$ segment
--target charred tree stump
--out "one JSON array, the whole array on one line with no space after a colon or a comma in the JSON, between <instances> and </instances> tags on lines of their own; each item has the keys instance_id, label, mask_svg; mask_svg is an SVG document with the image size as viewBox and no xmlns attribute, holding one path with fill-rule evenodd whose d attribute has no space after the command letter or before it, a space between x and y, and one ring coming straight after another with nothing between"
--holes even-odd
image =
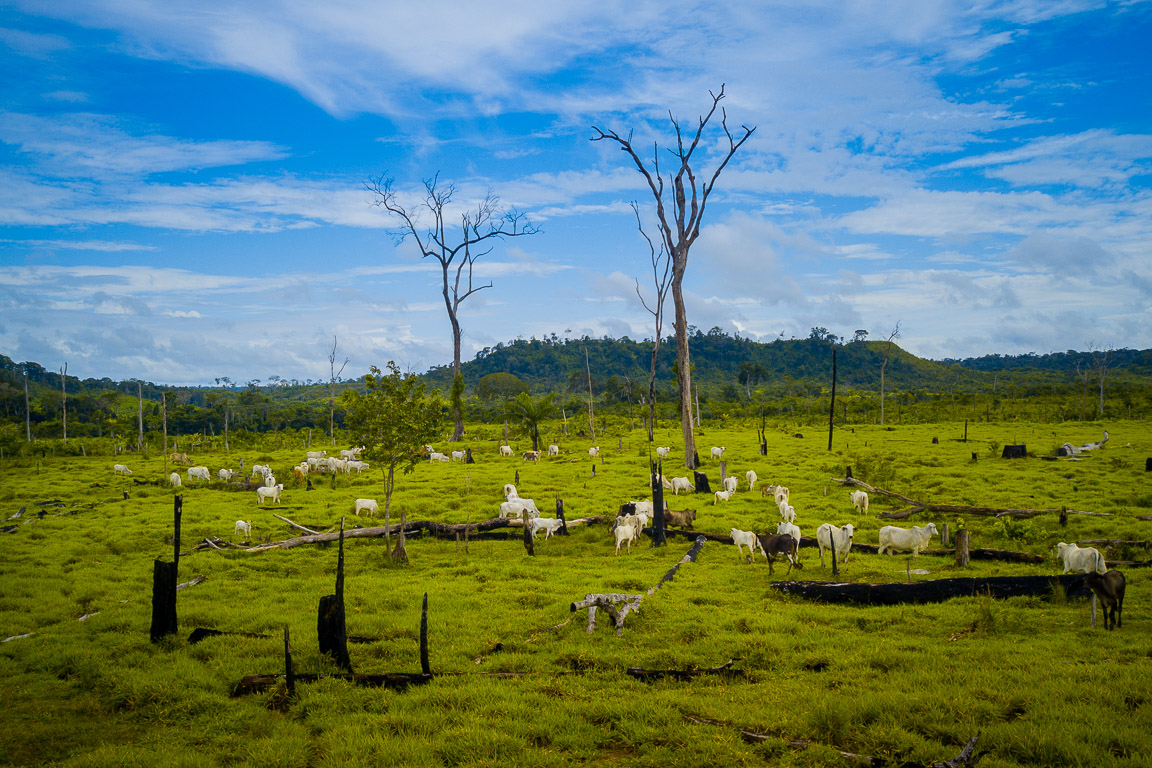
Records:
<instances>
[{"instance_id":1,"label":"charred tree stump","mask_svg":"<svg viewBox=\"0 0 1152 768\"><path fill-rule=\"evenodd\" d=\"M725 481L727 477L727 462L722 460L721 459L720 466L720 474L721 484L723 487Z\"/></svg>"},{"instance_id":2,"label":"charred tree stump","mask_svg":"<svg viewBox=\"0 0 1152 768\"><path fill-rule=\"evenodd\" d=\"M1152 472L1152 457L1148 457L1146 460L1145 471L1148 472Z\"/></svg>"},{"instance_id":3,"label":"charred tree stump","mask_svg":"<svg viewBox=\"0 0 1152 768\"><path fill-rule=\"evenodd\" d=\"M522 533L522 540L525 548L529 556L534 556L534 539L532 535L532 529L528 515L528 510L525 508L521 510L521 521L523 526Z\"/></svg>"},{"instance_id":4,"label":"charred tree stump","mask_svg":"<svg viewBox=\"0 0 1152 768\"><path fill-rule=\"evenodd\" d=\"M568 529L564 513L563 499L556 498L556 516L561 522L561 534L566 536L570 535Z\"/></svg>"},{"instance_id":5,"label":"charred tree stump","mask_svg":"<svg viewBox=\"0 0 1152 768\"><path fill-rule=\"evenodd\" d=\"M347 648L347 636L343 595L344 573L344 521L342 517L337 568L336 594L323 596L319 604L317 627L320 653L330 655L337 664L352 673L352 667Z\"/></svg>"},{"instance_id":6,"label":"charred tree stump","mask_svg":"<svg viewBox=\"0 0 1152 768\"><path fill-rule=\"evenodd\" d=\"M652 470L650 477L653 496L653 521L651 529L651 535L654 546L662 546L666 544L664 508L663 485L659 479L662 474L662 464L658 462L651 465Z\"/></svg>"},{"instance_id":7,"label":"charred tree stump","mask_svg":"<svg viewBox=\"0 0 1152 768\"><path fill-rule=\"evenodd\" d=\"M1068 516L1067 507L1062 507L1060 512L1059 519L1059 523L1061 527L1066 527L1068 522Z\"/></svg>"},{"instance_id":8,"label":"charred tree stump","mask_svg":"<svg viewBox=\"0 0 1152 768\"><path fill-rule=\"evenodd\" d=\"M154 561L152 608L152 617L150 631L150 638L153 643L157 642L165 636L175 634L178 629L176 603L178 588L178 567L180 547L180 524L182 513L182 494L174 498L174 558L172 564L158 560Z\"/></svg>"},{"instance_id":9,"label":"charred tree stump","mask_svg":"<svg viewBox=\"0 0 1152 768\"><path fill-rule=\"evenodd\" d=\"M969 563L969 551L970 533L968 529L962 528L957 531L955 537L955 565L958 567L968 567Z\"/></svg>"},{"instance_id":10,"label":"charred tree stump","mask_svg":"<svg viewBox=\"0 0 1152 768\"><path fill-rule=\"evenodd\" d=\"M284 637L285 669L285 675L287 692L290 697L295 697L295 677L291 652L288 626L285 626Z\"/></svg>"},{"instance_id":11,"label":"charred tree stump","mask_svg":"<svg viewBox=\"0 0 1152 768\"><path fill-rule=\"evenodd\" d=\"M1026 444L1005 445L1002 452L1002 458L1014 459L1015 458L1027 458L1027 453Z\"/></svg>"},{"instance_id":12,"label":"charred tree stump","mask_svg":"<svg viewBox=\"0 0 1152 768\"><path fill-rule=\"evenodd\" d=\"M831 575L834 577L839 577L838 562L836 546L830 547L831 557ZM771 572L771 566L770 568L770 574Z\"/></svg>"},{"instance_id":13,"label":"charred tree stump","mask_svg":"<svg viewBox=\"0 0 1152 768\"><path fill-rule=\"evenodd\" d=\"M832 357L832 382L830 408L828 446L827 450L831 452L833 444L834 420L837 379L837 353L835 344L833 342Z\"/></svg>"},{"instance_id":14,"label":"charred tree stump","mask_svg":"<svg viewBox=\"0 0 1152 768\"><path fill-rule=\"evenodd\" d=\"M694 476L695 492L698 493L710 494L712 493L706 472L694 471Z\"/></svg>"},{"instance_id":15,"label":"charred tree stump","mask_svg":"<svg viewBox=\"0 0 1152 768\"><path fill-rule=\"evenodd\" d=\"M428 601L427 593L424 592L422 608L420 634L420 657L422 674L431 676L427 635Z\"/></svg>"},{"instance_id":16,"label":"charred tree stump","mask_svg":"<svg viewBox=\"0 0 1152 768\"><path fill-rule=\"evenodd\" d=\"M475 461L472 455L472 448L466 448L466 452L465 463L468 464L474 464Z\"/></svg>"}]
</instances>

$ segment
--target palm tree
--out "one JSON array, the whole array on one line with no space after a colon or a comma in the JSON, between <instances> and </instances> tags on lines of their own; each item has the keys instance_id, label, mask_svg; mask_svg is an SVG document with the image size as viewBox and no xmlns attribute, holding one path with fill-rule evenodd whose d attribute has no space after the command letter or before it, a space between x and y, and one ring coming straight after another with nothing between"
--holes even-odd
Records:
<instances>
[{"instance_id":1,"label":"palm tree","mask_svg":"<svg viewBox=\"0 0 1152 768\"><path fill-rule=\"evenodd\" d=\"M511 402L519 418L521 423L531 436L534 451L538 451L539 435L538 430L539 422L553 414L555 410L553 403L555 392L545 395L537 400L533 400L529 394L522 392Z\"/></svg>"}]
</instances>

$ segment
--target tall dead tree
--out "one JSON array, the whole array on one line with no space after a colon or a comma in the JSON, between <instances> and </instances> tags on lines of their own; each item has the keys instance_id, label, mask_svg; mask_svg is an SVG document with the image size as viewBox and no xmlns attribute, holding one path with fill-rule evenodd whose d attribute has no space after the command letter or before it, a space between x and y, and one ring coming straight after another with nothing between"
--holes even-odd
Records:
<instances>
[{"instance_id":1,"label":"tall dead tree","mask_svg":"<svg viewBox=\"0 0 1152 768\"><path fill-rule=\"evenodd\" d=\"M459 320L460 305L472 295L493 285L474 283L474 266L476 261L491 252L488 241L536 234L540 231L520 212L500 209L498 198L491 189L471 208L453 205L456 188L451 184L440 184L437 175L424 181L424 195L413 203L402 202L393 180L382 176L366 185L374 197L373 204L386 210L400 221L401 225L397 232L397 243L411 237L417 245L423 258L433 258L441 266L442 294L452 331L453 343L453 394L450 405L455 423L452 441L460 440L463 434L463 381L461 367L461 328ZM459 233L452 231L451 220L459 216ZM425 225L423 215L432 220Z\"/></svg>"},{"instance_id":2,"label":"tall dead tree","mask_svg":"<svg viewBox=\"0 0 1152 768\"><path fill-rule=\"evenodd\" d=\"M881 369L880 410L880 424L884 426L885 420L885 402L886 384L885 377L886 367L889 361L893 345L894 340L900 338L900 321L897 321L896 325L887 338L885 343Z\"/></svg>"},{"instance_id":3,"label":"tall dead tree","mask_svg":"<svg viewBox=\"0 0 1152 768\"><path fill-rule=\"evenodd\" d=\"M27 371L25 368L24 377L25 411L26 411L26 439L28 443L32 442L30 427L30 412L29 397L28 376Z\"/></svg>"},{"instance_id":4,"label":"tall dead tree","mask_svg":"<svg viewBox=\"0 0 1152 768\"><path fill-rule=\"evenodd\" d=\"M727 126L725 109L720 108L722 128L727 139L727 146L709 179L700 184L691 166L694 154L700 145L705 129L725 96L723 84L718 93L709 92L713 102L706 115L699 117L695 133L685 136L677 119L669 111L669 118L675 133L676 148L667 151L675 158L667 175L671 200L666 200L664 173L659 166L660 152L658 144L654 143L650 169L633 147L631 132L626 139L614 131L594 127L592 141L613 140L630 158L647 183L654 197L661 238L671 259L672 271L671 287L674 301L677 358L676 363L681 409L681 421L685 445L685 467L694 468L695 445L692 418L692 390L690 372L688 329L682 284L690 249L698 237L707 202L721 173L736 152L756 129L741 125L743 133L738 139Z\"/></svg>"},{"instance_id":5,"label":"tall dead tree","mask_svg":"<svg viewBox=\"0 0 1152 768\"><path fill-rule=\"evenodd\" d=\"M653 441L656 418L656 403L655 380L659 350L662 338L662 329L664 306L671 280L671 263L663 240L656 246L644 230L637 203L633 202L631 206L637 219L637 227L649 246L655 294L654 306L649 306L641 291L638 279L636 281L636 292L643 306L654 318L654 343L652 352L648 396L649 413L647 434L649 443Z\"/></svg>"},{"instance_id":6,"label":"tall dead tree","mask_svg":"<svg viewBox=\"0 0 1152 768\"><path fill-rule=\"evenodd\" d=\"M139 430L138 435L138 450L143 450L144 438L143 404L142 391L142 382L138 381L138 426Z\"/></svg>"},{"instance_id":7,"label":"tall dead tree","mask_svg":"<svg viewBox=\"0 0 1152 768\"><path fill-rule=\"evenodd\" d=\"M67 364L66 362L61 370L62 410L63 443L67 444L67 409L66 386Z\"/></svg>"},{"instance_id":8,"label":"tall dead tree","mask_svg":"<svg viewBox=\"0 0 1152 768\"><path fill-rule=\"evenodd\" d=\"M330 445L335 447L334 432L335 387L335 386L344 369L349 361L347 357L343 362L338 372L335 367L335 363L337 356L337 338L334 334L333 341L333 346L328 358L330 362L329 400L330 418L330 426L329 431Z\"/></svg>"},{"instance_id":9,"label":"tall dead tree","mask_svg":"<svg viewBox=\"0 0 1152 768\"><path fill-rule=\"evenodd\" d=\"M1105 380L1111 366L1112 346L1096 348L1091 341L1088 346L1089 352L1092 356L1092 370L1098 379L1099 393L1097 418L1103 418Z\"/></svg>"}]
</instances>

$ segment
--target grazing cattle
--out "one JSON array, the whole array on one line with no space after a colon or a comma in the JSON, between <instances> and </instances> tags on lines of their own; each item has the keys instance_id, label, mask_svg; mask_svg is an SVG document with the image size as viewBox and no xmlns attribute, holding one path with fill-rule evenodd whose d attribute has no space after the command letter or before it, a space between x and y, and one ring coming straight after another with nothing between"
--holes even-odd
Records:
<instances>
[{"instance_id":1,"label":"grazing cattle","mask_svg":"<svg viewBox=\"0 0 1152 768\"><path fill-rule=\"evenodd\" d=\"M1121 571L1113 569L1108 571L1102 575L1095 571L1088 572L1085 577L1085 582L1098 598L1103 608L1105 628L1110 630L1116 627L1122 627L1122 607L1125 590L1125 577Z\"/></svg>"},{"instance_id":2,"label":"grazing cattle","mask_svg":"<svg viewBox=\"0 0 1152 768\"><path fill-rule=\"evenodd\" d=\"M260 506L265 499L269 499L273 502L280 503L280 494L283 489L283 485L279 484L271 487L260 487L256 489L258 504Z\"/></svg>"},{"instance_id":3,"label":"grazing cattle","mask_svg":"<svg viewBox=\"0 0 1152 768\"><path fill-rule=\"evenodd\" d=\"M664 509L664 516L665 526L692 529L697 514L696 510L680 510Z\"/></svg>"},{"instance_id":4,"label":"grazing cattle","mask_svg":"<svg viewBox=\"0 0 1152 768\"><path fill-rule=\"evenodd\" d=\"M506 500L510 500L518 497L517 489L514 485L509 483L503 486L503 490Z\"/></svg>"},{"instance_id":5,"label":"grazing cattle","mask_svg":"<svg viewBox=\"0 0 1152 768\"><path fill-rule=\"evenodd\" d=\"M821 559L821 566L825 565L824 556L825 549L830 550L834 547L836 555L840 562L846 563L851 549L854 529L850 523L838 528L827 523L818 527L816 536Z\"/></svg>"},{"instance_id":6,"label":"grazing cattle","mask_svg":"<svg viewBox=\"0 0 1152 768\"><path fill-rule=\"evenodd\" d=\"M798 542L792 536L785 534L764 534L757 537L768 562L770 575L772 575L775 556L780 555L786 556L789 562L788 574L793 567L802 570L802 565L796 558Z\"/></svg>"},{"instance_id":7,"label":"grazing cattle","mask_svg":"<svg viewBox=\"0 0 1152 768\"><path fill-rule=\"evenodd\" d=\"M236 520L234 534L238 534L243 535L246 541L251 535L251 521Z\"/></svg>"},{"instance_id":8,"label":"grazing cattle","mask_svg":"<svg viewBox=\"0 0 1152 768\"><path fill-rule=\"evenodd\" d=\"M931 536L937 534L937 530L933 522L925 526L921 526L905 529L894 526L884 526L879 531L879 545L878 554L883 554L887 551L890 554L896 551L912 551L914 557L918 556L920 549L926 549L930 541Z\"/></svg>"},{"instance_id":9,"label":"grazing cattle","mask_svg":"<svg viewBox=\"0 0 1152 768\"><path fill-rule=\"evenodd\" d=\"M449 462L451 458L447 455L442 453L434 452L429 455L429 462Z\"/></svg>"},{"instance_id":10,"label":"grazing cattle","mask_svg":"<svg viewBox=\"0 0 1152 768\"><path fill-rule=\"evenodd\" d=\"M589 457L594 459L598 457L599 449L598 445L593 447L589 448L588 453Z\"/></svg>"},{"instance_id":11,"label":"grazing cattle","mask_svg":"<svg viewBox=\"0 0 1152 768\"><path fill-rule=\"evenodd\" d=\"M869 502L869 498L868 493L862 490L858 490L850 493L850 497L854 506L854 509L864 514L868 514Z\"/></svg>"},{"instance_id":12,"label":"grazing cattle","mask_svg":"<svg viewBox=\"0 0 1152 768\"><path fill-rule=\"evenodd\" d=\"M500 504L498 517L505 518L517 518L521 516L522 510L527 510L528 516L531 518L539 517L540 513L532 499L524 499L516 497Z\"/></svg>"},{"instance_id":13,"label":"grazing cattle","mask_svg":"<svg viewBox=\"0 0 1152 768\"><path fill-rule=\"evenodd\" d=\"M558 445L553 444L548 446L547 455L550 457L555 456L559 456L560 450Z\"/></svg>"},{"instance_id":14,"label":"grazing cattle","mask_svg":"<svg viewBox=\"0 0 1152 768\"><path fill-rule=\"evenodd\" d=\"M191 460L187 453L180 452L170 454L170 460L175 463L190 464Z\"/></svg>"},{"instance_id":15,"label":"grazing cattle","mask_svg":"<svg viewBox=\"0 0 1152 768\"><path fill-rule=\"evenodd\" d=\"M225 482L229 482L232 478L235 473L231 469L222 468L218 471L217 475L220 480Z\"/></svg>"},{"instance_id":16,"label":"grazing cattle","mask_svg":"<svg viewBox=\"0 0 1152 768\"><path fill-rule=\"evenodd\" d=\"M451 451L451 461L466 461L467 456L466 451Z\"/></svg>"},{"instance_id":17,"label":"grazing cattle","mask_svg":"<svg viewBox=\"0 0 1152 768\"><path fill-rule=\"evenodd\" d=\"M1105 574L1107 570L1104 558L1095 548L1081 548L1074 544L1068 544L1061 542L1055 548L1058 558L1063 562L1065 574L1071 571L1090 573Z\"/></svg>"},{"instance_id":18,"label":"grazing cattle","mask_svg":"<svg viewBox=\"0 0 1152 768\"><path fill-rule=\"evenodd\" d=\"M730 494L736 494L738 481L735 476L728 476L723 481L723 488Z\"/></svg>"},{"instance_id":19,"label":"grazing cattle","mask_svg":"<svg viewBox=\"0 0 1152 768\"><path fill-rule=\"evenodd\" d=\"M794 508L785 501L781 503L779 508L782 521L788 523L794 522L796 515Z\"/></svg>"},{"instance_id":20,"label":"grazing cattle","mask_svg":"<svg viewBox=\"0 0 1152 768\"><path fill-rule=\"evenodd\" d=\"M199 466L197 467L192 467L188 468L187 473L189 480L198 479L208 482L210 480L210 476L208 468L203 466Z\"/></svg>"},{"instance_id":21,"label":"grazing cattle","mask_svg":"<svg viewBox=\"0 0 1152 768\"><path fill-rule=\"evenodd\" d=\"M801 532L799 527L790 522L782 522L778 524L776 534L786 534L792 536L798 544L801 542Z\"/></svg>"},{"instance_id":22,"label":"grazing cattle","mask_svg":"<svg viewBox=\"0 0 1152 768\"><path fill-rule=\"evenodd\" d=\"M710 457L718 460L722 459L724 453L727 447L711 447Z\"/></svg>"},{"instance_id":23,"label":"grazing cattle","mask_svg":"<svg viewBox=\"0 0 1152 768\"><path fill-rule=\"evenodd\" d=\"M358 517L363 511L371 515L378 515L378 505L375 499L356 499L354 502L354 512Z\"/></svg>"},{"instance_id":24,"label":"grazing cattle","mask_svg":"<svg viewBox=\"0 0 1152 768\"><path fill-rule=\"evenodd\" d=\"M115 464L113 470L115 474L131 475L132 471L125 465L119 464Z\"/></svg>"},{"instance_id":25,"label":"grazing cattle","mask_svg":"<svg viewBox=\"0 0 1152 768\"><path fill-rule=\"evenodd\" d=\"M730 491L716 491L714 494L714 507L718 502L722 501L726 502L729 501L732 495Z\"/></svg>"},{"instance_id":26,"label":"grazing cattle","mask_svg":"<svg viewBox=\"0 0 1152 768\"><path fill-rule=\"evenodd\" d=\"M671 448L669 447L656 447L656 453L659 459L665 459L669 456Z\"/></svg>"},{"instance_id":27,"label":"grazing cattle","mask_svg":"<svg viewBox=\"0 0 1152 768\"><path fill-rule=\"evenodd\" d=\"M180 475L176 472L172 472L169 476L169 480L170 486L175 487L180 487L182 484Z\"/></svg>"},{"instance_id":28,"label":"grazing cattle","mask_svg":"<svg viewBox=\"0 0 1152 768\"><path fill-rule=\"evenodd\" d=\"M507 445L500 445L499 448L499 455L504 456L510 457L514 455L514 453L511 447Z\"/></svg>"},{"instance_id":29,"label":"grazing cattle","mask_svg":"<svg viewBox=\"0 0 1152 768\"><path fill-rule=\"evenodd\" d=\"M639 532L634 521L630 521L617 526L614 530L615 546L615 550L614 554L618 554L621 544L627 542L627 550L630 554L630 548L632 541L637 540L639 536Z\"/></svg>"},{"instance_id":30,"label":"grazing cattle","mask_svg":"<svg viewBox=\"0 0 1152 768\"><path fill-rule=\"evenodd\" d=\"M537 533L541 530L546 531L545 540L561 529L563 525L563 521L558 518L542 518L538 517L529 519L529 524L532 538L535 539Z\"/></svg>"},{"instance_id":31,"label":"grazing cattle","mask_svg":"<svg viewBox=\"0 0 1152 768\"><path fill-rule=\"evenodd\" d=\"M523 461L525 462L530 460L537 464L541 456L541 452L538 450L534 450L530 451L523 452Z\"/></svg>"},{"instance_id":32,"label":"grazing cattle","mask_svg":"<svg viewBox=\"0 0 1152 768\"><path fill-rule=\"evenodd\" d=\"M758 479L757 475L754 470L748 470L745 475L746 480L748 485L748 490L753 491L756 483Z\"/></svg>"},{"instance_id":33,"label":"grazing cattle","mask_svg":"<svg viewBox=\"0 0 1152 768\"><path fill-rule=\"evenodd\" d=\"M730 533L731 537L738 550L738 557L745 557L746 562L750 563L758 548L767 557L758 538L754 532L731 528ZM747 556L743 556L743 547L747 546L749 552Z\"/></svg>"},{"instance_id":34,"label":"grazing cattle","mask_svg":"<svg viewBox=\"0 0 1152 768\"><path fill-rule=\"evenodd\" d=\"M671 488L675 496L682 490L688 493L693 492L694 488L692 480L686 477L673 477L670 481Z\"/></svg>"}]
</instances>

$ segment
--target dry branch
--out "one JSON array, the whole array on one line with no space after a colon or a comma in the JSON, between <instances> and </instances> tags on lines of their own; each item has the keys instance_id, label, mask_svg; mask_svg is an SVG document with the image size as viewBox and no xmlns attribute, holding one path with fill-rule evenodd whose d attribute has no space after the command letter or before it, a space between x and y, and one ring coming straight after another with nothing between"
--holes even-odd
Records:
<instances>
[{"instance_id":1,"label":"dry branch","mask_svg":"<svg viewBox=\"0 0 1152 768\"><path fill-rule=\"evenodd\" d=\"M625 673L634 678L644 681L649 681L665 679L673 679L679 681L686 681L702 675L730 674L735 671L731 669L737 659L730 659L726 662L716 667L704 669L668 670L649 670L636 667L628 668Z\"/></svg>"},{"instance_id":2,"label":"dry branch","mask_svg":"<svg viewBox=\"0 0 1152 768\"><path fill-rule=\"evenodd\" d=\"M879 494L898 499L910 507L897 512L886 512L878 513L877 517L891 519L904 519L919 512L928 511L946 514L963 514L996 517L1010 516L1020 518L1029 518L1045 514L1059 514L1061 509L1042 509L1042 510L927 503L915 500L891 491L870 485L852 477L831 479L841 485L860 487L872 494ZM1067 513L1094 516L1114 516L1110 513L1086 512L1068 509Z\"/></svg>"}]
</instances>

